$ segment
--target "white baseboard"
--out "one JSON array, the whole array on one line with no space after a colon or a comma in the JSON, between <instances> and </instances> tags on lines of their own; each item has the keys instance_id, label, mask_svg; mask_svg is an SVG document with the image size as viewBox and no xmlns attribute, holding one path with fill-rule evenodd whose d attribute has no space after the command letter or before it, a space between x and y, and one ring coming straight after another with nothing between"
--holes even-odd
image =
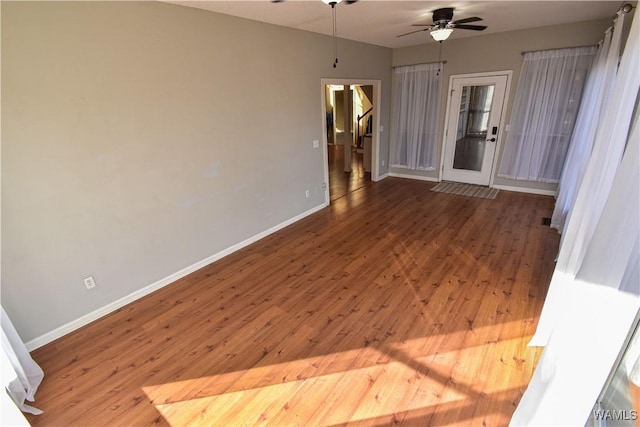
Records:
<instances>
[{"instance_id":1,"label":"white baseboard","mask_svg":"<svg viewBox=\"0 0 640 427\"><path fill-rule=\"evenodd\" d=\"M500 185L493 185L492 188L508 191L527 193L532 194L552 196L556 196L556 191L552 190L547 190L530 188L510 186Z\"/></svg>"},{"instance_id":2,"label":"white baseboard","mask_svg":"<svg viewBox=\"0 0 640 427\"><path fill-rule=\"evenodd\" d=\"M556 191L552 190L536 189L532 188L520 187L501 185L493 185L492 188L508 191L527 193L532 194L552 196L556 197ZM441 181L437 178L433 177L421 176L417 175L403 174L390 172L386 175L393 177L426 181L437 182Z\"/></svg>"},{"instance_id":3,"label":"white baseboard","mask_svg":"<svg viewBox=\"0 0 640 427\"><path fill-rule=\"evenodd\" d=\"M111 303L40 336L26 343L27 351L32 351L59 338L84 326L122 307L170 284L216 261L290 225L304 218L325 208L326 204L322 204L300 214L219 252L193 264Z\"/></svg>"},{"instance_id":4,"label":"white baseboard","mask_svg":"<svg viewBox=\"0 0 640 427\"><path fill-rule=\"evenodd\" d=\"M419 180L423 181L436 182L440 182L440 180L436 177L432 177L416 175L405 174L395 173L390 172L388 175L392 177L396 177L401 178Z\"/></svg>"}]
</instances>

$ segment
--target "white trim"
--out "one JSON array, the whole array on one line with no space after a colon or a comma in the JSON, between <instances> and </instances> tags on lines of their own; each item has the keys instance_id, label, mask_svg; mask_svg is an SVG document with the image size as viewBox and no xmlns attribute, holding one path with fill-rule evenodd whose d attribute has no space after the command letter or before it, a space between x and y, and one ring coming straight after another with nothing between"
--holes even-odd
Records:
<instances>
[{"instance_id":1,"label":"white trim","mask_svg":"<svg viewBox=\"0 0 640 427\"><path fill-rule=\"evenodd\" d=\"M450 82L452 78L465 78L486 77L501 76L507 73L512 74L514 70L495 70L497 71L482 72L474 73L456 74L450 76Z\"/></svg>"},{"instance_id":2,"label":"white trim","mask_svg":"<svg viewBox=\"0 0 640 427\"><path fill-rule=\"evenodd\" d=\"M327 140L325 128L326 124L326 111L325 86L330 85L342 85L373 86L373 104L372 109L373 118L372 129L374 130L372 135L371 174L371 182L377 182L382 178L379 176L380 142L380 137L382 90L381 92L382 80L376 79L321 78L321 112L323 151L323 164L325 181L326 185L325 200L327 207L330 203L329 184Z\"/></svg>"},{"instance_id":3,"label":"white trim","mask_svg":"<svg viewBox=\"0 0 640 427\"><path fill-rule=\"evenodd\" d=\"M493 185L492 188L508 191L527 193L532 194L552 196L556 196L556 190L549 190L539 189L524 187L520 187L501 185Z\"/></svg>"},{"instance_id":4,"label":"white trim","mask_svg":"<svg viewBox=\"0 0 640 427\"><path fill-rule=\"evenodd\" d=\"M300 220L325 208L327 206L323 203L294 217L287 220L249 238L208 257L132 293L68 323L42 335L26 343L27 350L32 351L84 326L124 306L158 290L200 269L272 234Z\"/></svg>"},{"instance_id":5,"label":"white trim","mask_svg":"<svg viewBox=\"0 0 640 427\"><path fill-rule=\"evenodd\" d=\"M513 77L513 70L506 70L498 72L502 75L507 75L507 79L504 98L502 108L500 126L500 133L498 134L490 176L489 187L494 188L494 181L499 163L502 146L503 143L506 139L506 132L507 124L505 123L507 119L507 108L511 92L511 85Z\"/></svg>"},{"instance_id":6,"label":"white trim","mask_svg":"<svg viewBox=\"0 0 640 427\"><path fill-rule=\"evenodd\" d=\"M378 181L380 181L389 177L391 175L388 172L387 173L379 176L378 179L379 177Z\"/></svg>"},{"instance_id":7,"label":"white trim","mask_svg":"<svg viewBox=\"0 0 640 427\"><path fill-rule=\"evenodd\" d=\"M426 167L418 167L412 170L421 171L425 171L429 172L436 171L435 167L424 168ZM410 170L409 166L405 165L395 164L391 164L393 165L389 165L389 167L399 169L403 169Z\"/></svg>"},{"instance_id":8,"label":"white trim","mask_svg":"<svg viewBox=\"0 0 640 427\"><path fill-rule=\"evenodd\" d=\"M407 179L411 179L424 181L435 182L440 182L440 180L436 177L432 177L417 175L402 174L390 172L387 174L392 177L402 178Z\"/></svg>"},{"instance_id":9,"label":"white trim","mask_svg":"<svg viewBox=\"0 0 640 427\"><path fill-rule=\"evenodd\" d=\"M439 180L443 180L445 164L445 156L447 144L447 130L449 126L449 119L451 107L452 88L455 80L460 79L466 79L490 77L507 77L505 91L502 103L500 115L500 127L493 156L488 186L492 189L494 181L502 143L504 139L503 135L506 134L506 119L507 105L509 100L513 75L513 70L499 70L498 71L462 74L450 75L449 84L446 97L446 103L444 127L442 134L442 145L440 159L440 167L438 171L438 176Z\"/></svg>"}]
</instances>

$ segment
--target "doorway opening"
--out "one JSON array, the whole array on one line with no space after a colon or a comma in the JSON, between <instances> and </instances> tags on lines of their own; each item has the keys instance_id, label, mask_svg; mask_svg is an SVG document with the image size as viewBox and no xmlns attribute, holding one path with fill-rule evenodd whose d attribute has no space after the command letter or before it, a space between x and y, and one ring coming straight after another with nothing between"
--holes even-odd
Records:
<instances>
[{"instance_id":1,"label":"doorway opening","mask_svg":"<svg viewBox=\"0 0 640 427\"><path fill-rule=\"evenodd\" d=\"M327 134L330 201L334 201L362 187L371 181L371 169L373 90L373 85L326 85L325 90L325 99L327 122Z\"/></svg>"},{"instance_id":2,"label":"doorway opening","mask_svg":"<svg viewBox=\"0 0 640 427\"><path fill-rule=\"evenodd\" d=\"M328 184L326 190L326 205L378 179L378 168L377 164L378 154L378 108L380 96L380 81L366 80L340 80L322 79L322 95L324 158L325 177Z\"/></svg>"}]
</instances>

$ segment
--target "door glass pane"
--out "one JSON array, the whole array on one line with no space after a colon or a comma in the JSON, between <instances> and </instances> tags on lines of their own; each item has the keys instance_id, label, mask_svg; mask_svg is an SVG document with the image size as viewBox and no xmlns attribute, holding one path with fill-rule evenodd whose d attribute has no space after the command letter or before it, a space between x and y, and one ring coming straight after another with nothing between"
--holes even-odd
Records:
<instances>
[{"instance_id":1,"label":"door glass pane","mask_svg":"<svg viewBox=\"0 0 640 427\"><path fill-rule=\"evenodd\" d=\"M494 90L494 85L485 85L483 86L464 86L462 91L459 109L459 115L454 156L453 168L476 171L480 171L482 166L489 121Z\"/></svg>"}]
</instances>

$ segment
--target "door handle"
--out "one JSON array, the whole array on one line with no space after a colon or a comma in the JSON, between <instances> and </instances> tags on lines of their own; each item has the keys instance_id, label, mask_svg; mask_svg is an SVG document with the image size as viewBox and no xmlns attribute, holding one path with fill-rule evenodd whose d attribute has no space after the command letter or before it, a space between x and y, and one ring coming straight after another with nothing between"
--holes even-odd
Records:
<instances>
[{"instance_id":1,"label":"door handle","mask_svg":"<svg viewBox=\"0 0 640 427\"><path fill-rule=\"evenodd\" d=\"M487 139L487 142L495 142L496 140L496 138L494 137L490 139Z\"/></svg>"}]
</instances>

